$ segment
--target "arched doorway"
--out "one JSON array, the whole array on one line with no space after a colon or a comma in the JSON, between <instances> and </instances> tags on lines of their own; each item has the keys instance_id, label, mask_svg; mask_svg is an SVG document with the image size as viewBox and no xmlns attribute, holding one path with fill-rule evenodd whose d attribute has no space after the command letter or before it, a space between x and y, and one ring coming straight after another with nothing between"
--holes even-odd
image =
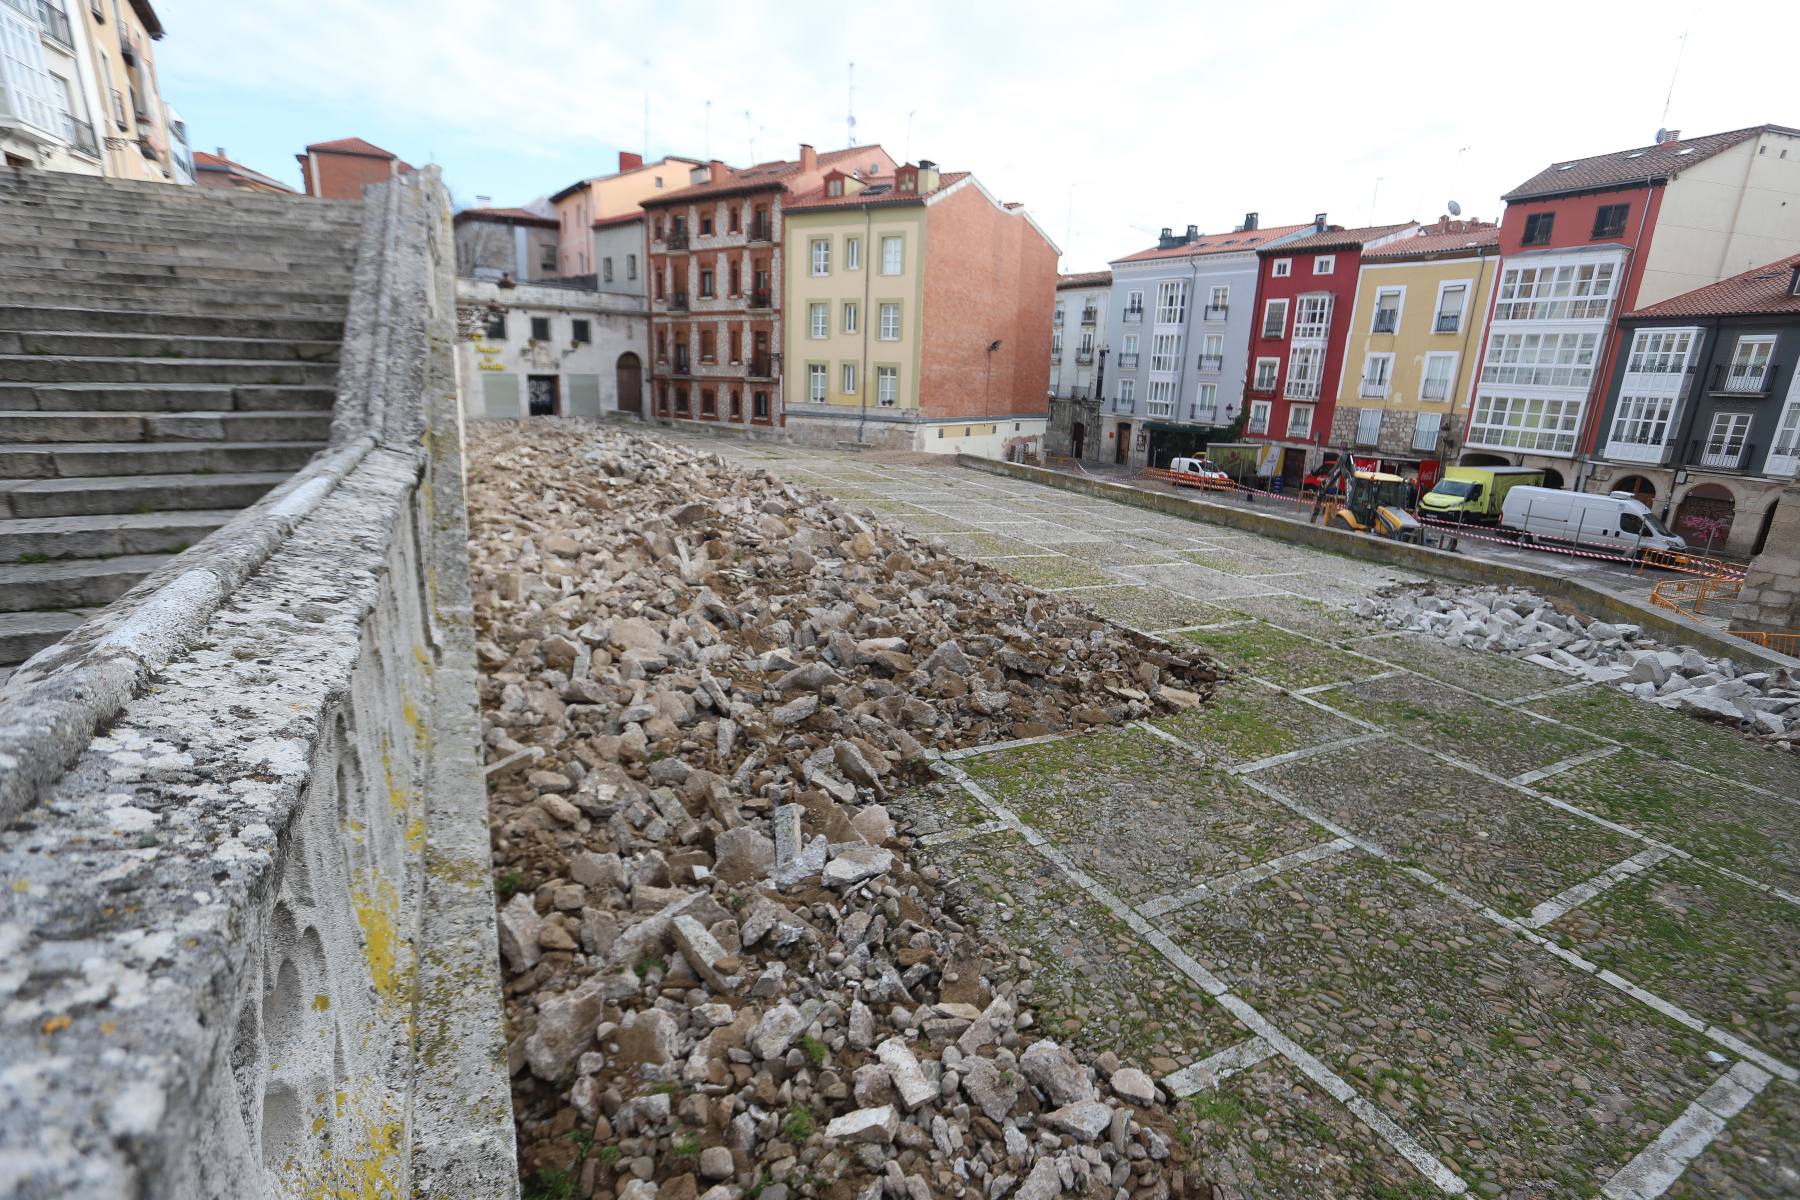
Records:
<instances>
[{"instance_id":1,"label":"arched doorway","mask_svg":"<svg viewBox=\"0 0 1800 1200\"><path fill-rule=\"evenodd\" d=\"M1553 468L1545 468L1543 487L1559 490L1565 488L1565 479L1561 472Z\"/></svg>"},{"instance_id":2,"label":"arched doorway","mask_svg":"<svg viewBox=\"0 0 1800 1200\"><path fill-rule=\"evenodd\" d=\"M1630 475L1619 480L1611 490L1628 492L1648 508L1653 508L1657 490L1651 481L1640 475Z\"/></svg>"},{"instance_id":3,"label":"arched doorway","mask_svg":"<svg viewBox=\"0 0 1800 1200\"><path fill-rule=\"evenodd\" d=\"M1696 485L1687 492L1677 507L1672 528L1694 548L1722 547L1728 542L1735 515L1735 501L1730 491L1721 485L1708 483Z\"/></svg>"},{"instance_id":4,"label":"arched doorway","mask_svg":"<svg viewBox=\"0 0 1800 1200\"><path fill-rule=\"evenodd\" d=\"M1078 461L1084 457L1084 448L1086 432L1083 422L1073 422L1071 430L1071 436L1072 456Z\"/></svg>"},{"instance_id":5,"label":"arched doorway","mask_svg":"<svg viewBox=\"0 0 1800 1200\"><path fill-rule=\"evenodd\" d=\"M1489 453L1473 452L1464 454L1460 465L1475 467L1483 466L1502 467L1513 465L1505 456Z\"/></svg>"},{"instance_id":6,"label":"arched doorway","mask_svg":"<svg viewBox=\"0 0 1800 1200\"><path fill-rule=\"evenodd\" d=\"M642 370L640 358L633 352L627 351L619 356L616 364L618 411L636 416L642 416Z\"/></svg>"}]
</instances>

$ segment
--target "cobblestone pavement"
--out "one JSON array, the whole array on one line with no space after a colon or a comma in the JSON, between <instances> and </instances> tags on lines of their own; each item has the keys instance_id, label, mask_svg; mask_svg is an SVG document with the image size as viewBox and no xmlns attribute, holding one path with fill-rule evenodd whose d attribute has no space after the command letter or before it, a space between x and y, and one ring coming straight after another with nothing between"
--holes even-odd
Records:
<instances>
[{"instance_id":1,"label":"cobblestone pavement","mask_svg":"<svg viewBox=\"0 0 1800 1200\"><path fill-rule=\"evenodd\" d=\"M940 464L707 441L705 447L827 491L1043 588L1062 591L1126 626L1206 646L1238 672L1204 708L1121 729L960 752L942 781L899 805L975 914L1035 965L1040 1004L1063 1034L1150 1070L1180 1101L1179 1123L1223 1197L1800 1196L1800 856L1795 837L1800 769L1736 734L1528 664L1377 629L1346 611L1349 601L1408 575L1383 566Z\"/></svg>"}]
</instances>

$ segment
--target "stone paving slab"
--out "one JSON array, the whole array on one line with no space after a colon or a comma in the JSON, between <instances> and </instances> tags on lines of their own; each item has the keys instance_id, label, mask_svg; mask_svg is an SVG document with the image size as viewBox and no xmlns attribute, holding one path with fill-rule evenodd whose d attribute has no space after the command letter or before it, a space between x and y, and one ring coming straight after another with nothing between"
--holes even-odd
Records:
<instances>
[{"instance_id":1,"label":"stone paving slab","mask_svg":"<svg viewBox=\"0 0 1800 1200\"><path fill-rule=\"evenodd\" d=\"M1354 833L1382 845L1397 858L1414 863L1502 913L1518 917L1645 848L1639 842L1416 749L1384 739L1352 745L1257 772L1254 779Z\"/></svg>"},{"instance_id":2,"label":"stone paving slab","mask_svg":"<svg viewBox=\"0 0 1800 1200\"><path fill-rule=\"evenodd\" d=\"M1098 587L1116 584L1115 577L1098 568L1089 566L1075 558L1063 556L1051 558L1032 557L1006 560L1003 565L1007 574L1041 589L1053 589L1075 587Z\"/></svg>"},{"instance_id":3,"label":"stone paving slab","mask_svg":"<svg viewBox=\"0 0 1800 1200\"><path fill-rule=\"evenodd\" d=\"M1211 761L1233 767L1366 734L1365 728L1247 679L1233 679L1218 686L1206 706L1154 719L1153 723L1196 747Z\"/></svg>"},{"instance_id":4,"label":"stone paving slab","mask_svg":"<svg viewBox=\"0 0 1800 1200\"><path fill-rule=\"evenodd\" d=\"M1366 855L1309 866L1184 911L1172 931L1177 941L1438 1155L1477 1194L1523 1197L1593 1194L1723 1072L1705 1057L1711 1044Z\"/></svg>"},{"instance_id":5,"label":"stone paving slab","mask_svg":"<svg viewBox=\"0 0 1800 1200\"><path fill-rule=\"evenodd\" d=\"M1102 567L1133 567L1168 563L1174 561L1174 554L1167 548L1121 538L1114 531L1101 540L1080 543L1046 542L1044 548L1072 555L1091 565Z\"/></svg>"},{"instance_id":6,"label":"stone paving slab","mask_svg":"<svg viewBox=\"0 0 1800 1200\"><path fill-rule=\"evenodd\" d=\"M1202 548L1180 551L1180 557L1197 565L1229 574L1258 576L1300 572L1317 567L1314 555L1220 544Z\"/></svg>"},{"instance_id":7,"label":"stone paving slab","mask_svg":"<svg viewBox=\"0 0 1800 1200\"><path fill-rule=\"evenodd\" d=\"M1498 654L1481 654L1450 646L1438 639L1411 632L1392 632L1345 641L1348 648L1495 700L1510 700L1537 694L1575 682L1567 674Z\"/></svg>"},{"instance_id":8,"label":"stone paving slab","mask_svg":"<svg viewBox=\"0 0 1800 1200\"><path fill-rule=\"evenodd\" d=\"M1110 1050L1129 1063L1158 1076L1251 1036L1236 1019L1029 846L1021 835L1010 831L921 849L925 860L941 867L982 927L1032 959L1035 967L1033 1003L1044 1030L1097 1053Z\"/></svg>"},{"instance_id":9,"label":"stone paving slab","mask_svg":"<svg viewBox=\"0 0 1800 1200\"><path fill-rule=\"evenodd\" d=\"M1229 774L1172 752L1167 742L1142 729L1127 727L963 759L961 764L976 783L1062 849L1076 865L1131 904L1184 890L1199 882L1249 867L1320 842L1326 837L1315 825L1254 792Z\"/></svg>"},{"instance_id":10,"label":"stone paving slab","mask_svg":"<svg viewBox=\"0 0 1800 1200\"><path fill-rule=\"evenodd\" d=\"M951 552L966 557L982 559L1000 556L1024 555L1044 553L1041 548L1026 542L987 532L968 532L936 535ZM903 519L901 523L906 526L907 521Z\"/></svg>"},{"instance_id":11,"label":"stone paving slab","mask_svg":"<svg viewBox=\"0 0 1800 1200\"><path fill-rule=\"evenodd\" d=\"M1747 1109L1732 1120L1712 1144L1696 1158L1666 1194L1668 1200L1787 1200L1800 1195L1800 1088L1776 1080Z\"/></svg>"},{"instance_id":12,"label":"stone paving slab","mask_svg":"<svg viewBox=\"0 0 1800 1200\"><path fill-rule=\"evenodd\" d=\"M1606 749L1606 743L1568 727L1542 721L1526 713L1441 684L1426 677L1405 672L1378 679L1366 679L1324 692L1316 698L1334 709L1388 729L1421 745L1456 757L1509 779L1583 754Z\"/></svg>"},{"instance_id":13,"label":"stone paving slab","mask_svg":"<svg viewBox=\"0 0 1800 1200\"><path fill-rule=\"evenodd\" d=\"M1231 665L1285 687L1300 689L1359 679L1391 668L1386 665L1318 642L1254 619L1243 625L1182 633L1181 637L1209 649Z\"/></svg>"},{"instance_id":14,"label":"stone paving slab","mask_svg":"<svg viewBox=\"0 0 1800 1200\"><path fill-rule=\"evenodd\" d=\"M1786 1060L1800 1060L1800 914L1793 905L1700 866L1671 859L1567 914L1544 930L1573 950Z\"/></svg>"},{"instance_id":15,"label":"stone paving slab","mask_svg":"<svg viewBox=\"0 0 1800 1200\"><path fill-rule=\"evenodd\" d=\"M1373 623L1340 607L1309 598L1277 591L1264 595L1235 597L1219 601L1221 607L1249 616L1258 617L1278 627L1326 641L1343 642L1366 635L1374 629ZM1269 580L1273 584L1283 581Z\"/></svg>"},{"instance_id":16,"label":"stone paving slab","mask_svg":"<svg viewBox=\"0 0 1800 1200\"><path fill-rule=\"evenodd\" d=\"M1207 624L1236 619L1236 614L1210 604L1144 585L1119 584L1115 586L1073 594L1071 598L1091 608L1098 614L1125 626L1147 632Z\"/></svg>"},{"instance_id":17,"label":"stone paving slab","mask_svg":"<svg viewBox=\"0 0 1800 1200\"><path fill-rule=\"evenodd\" d=\"M1733 870L1800 896L1800 840L1794 836L1800 813L1792 803L1743 789L1725 780L1634 751L1624 751L1550 777L1533 785L1539 790L1677 846L1704 861Z\"/></svg>"}]
</instances>

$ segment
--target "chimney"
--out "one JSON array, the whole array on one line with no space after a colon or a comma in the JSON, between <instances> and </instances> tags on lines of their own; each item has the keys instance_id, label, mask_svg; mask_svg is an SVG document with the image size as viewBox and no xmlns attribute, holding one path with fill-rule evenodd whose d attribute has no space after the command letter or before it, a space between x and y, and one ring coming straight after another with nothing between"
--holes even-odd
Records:
<instances>
[{"instance_id":1,"label":"chimney","mask_svg":"<svg viewBox=\"0 0 1800 1200\"><path fill-rule=\"evenodd\" d=\"M803 173L817 170L817 157L814 147L810 144L801 143L799 149L799 159L800 169Z\"/></svg>"},{"instance_id":2,"label":"chimney","mask_svg":"<svg viewBox=\"0 0 1800 1200\"><path fill-rule=\"evenodd\" d=\"M716 182L729 178L731 169L723 160L713 159L709 163L709 177Z\"/></svg>"},{"instance_id":3,"label":"chimney","mask_svg":"<svg viewBox=\"0 0 1800 1200\"><path fill-rule=\"evenodd\" d=\"M690 168L690 185L697 185L710 182L712 178L711 165L699 165Z\"/></svg>"},{"instance_id":4,"label":"chimney","mask_svg":"<svg viewBox=\"0 0 1800 1200\"><path fill-rule=\"evenodd\" d=\"M637 153L621 150L618 155L618 171L621 173L641 168L644 164L643 156Z\"/></svg>"},{"instance_id":5,"label":"chimney","mask_svg":"<svg viewBox=\"0 0 1800 1200\"><path fill-rule=\"evenodd\" d=\"M1259 213L1253 211L1246 213L1242 227L1242 231L1256 231L1259 227Z\"/></svg>"},{"instance_id":6,"label":"chimney","mask_svg":"<svg viewBox=\"0 0 1800 1200\"><path fill-rule=\"evenodd\" d=\"M1190 244L1195 243L1200 239L1200 234L1197 225L1191 224L1186 227L1184 241Z\"/></svg>"},{"instance_id":7,"label":"chimney","mask_svg":"<svg viewBox=\"0 0 1800 1200\"><path fill-rule=\"evenodd\" d=\"M1321 212L1315 215L1313 224L1315 233L1322 233L1326 231L1327 225L1327 213Z\"/></svg>"}]
</instances>

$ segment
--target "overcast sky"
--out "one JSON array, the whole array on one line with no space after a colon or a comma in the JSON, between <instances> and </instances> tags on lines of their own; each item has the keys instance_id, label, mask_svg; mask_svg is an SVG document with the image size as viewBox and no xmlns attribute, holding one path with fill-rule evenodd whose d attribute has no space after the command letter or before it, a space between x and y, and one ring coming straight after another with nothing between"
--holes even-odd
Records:
<instances>
[{"instance_id":1,"label":"overcast sky","mask_svg":"<svg viewBox=\"0 0 1800 1200\"><path fill-rule=\"evenodd\" d=\"M235 160L297 185L296 154L306 142L359 135L416 163L439 162L458 201L518 204L614 166L618 149L645 150L651 153L718 157L735 164L792 155L801 140L827 150L844 145L852 60L857 141L880 141L896 159L933 158L949 169L972 169L999 199L1022 201L1064 252L1064 270L1088 270L1151 243L1160 225L1229 229L1254 209L1266 225L1305 221L1321 210L1339 224L1435 218L1454 197L1468 216L1494 217L1501 193L1553 161L1649 143L1662 123L1672 73L1682 56L1666 124L1690 136L1767 122L1800 126L1793 54L1800 41L1800 0L1518 1L1479 7L1413 3L1137 5L971 0L870 5L501 0L155 0L168 33L155 52L164 95L186 118L196 150L224 147Z\"/></svg>"}]
</instances>

